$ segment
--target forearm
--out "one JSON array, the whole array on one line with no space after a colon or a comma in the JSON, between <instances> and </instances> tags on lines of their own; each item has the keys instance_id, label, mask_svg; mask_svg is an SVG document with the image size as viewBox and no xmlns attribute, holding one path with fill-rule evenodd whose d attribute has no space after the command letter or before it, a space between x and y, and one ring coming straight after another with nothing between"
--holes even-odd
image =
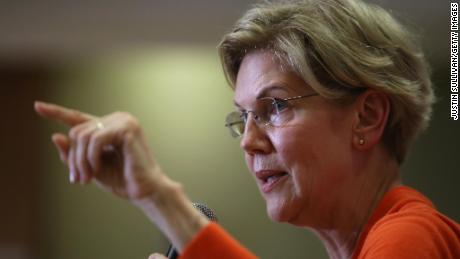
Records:
<instances>
[{"instance_id":1,"label":"forearm","mask_svg":"<svg viewBox=\"0 0 460 259\"><path fill-rule=\"evenodd\" d=\"M195 209L183 190L182 186L178 183L171 180L167 176L163 175L160 180L155 181L157 186L155 192L132 202L143 211L154 224L158 226L160 230L164 233L180 253L185 245L193 239L199 231L203 229L210 221L196 209Z\"/></svg>"}]
</instances>

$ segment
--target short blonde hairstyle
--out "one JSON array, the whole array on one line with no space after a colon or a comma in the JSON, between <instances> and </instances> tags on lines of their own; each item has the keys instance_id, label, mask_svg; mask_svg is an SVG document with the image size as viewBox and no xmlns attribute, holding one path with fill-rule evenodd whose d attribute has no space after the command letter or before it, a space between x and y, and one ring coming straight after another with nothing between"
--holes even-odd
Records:
<instances>
[{"instance_id":1,"label":"short blonde hairstyle","mask_svg":"<svg viewBox=\"0 0 460 259\"><path fill-rule=\"evenodd\" d=\"M302 1L268 2L257 5L246 13L236 24L232 32L225 35L219 46L219 52L226 77L232 87L234 87L241 62L246 54L256 49L268 49L323 97L338 100L343 100L354 95L361 89L371 88L386 93L390 100L391 110L384 134L383 143L400 164L404 161L409 148L417 136L429 123L434 98L428 65L414 37L386 11L377 6L357 0L306 0Z\"/></svg>"}]
</instances>

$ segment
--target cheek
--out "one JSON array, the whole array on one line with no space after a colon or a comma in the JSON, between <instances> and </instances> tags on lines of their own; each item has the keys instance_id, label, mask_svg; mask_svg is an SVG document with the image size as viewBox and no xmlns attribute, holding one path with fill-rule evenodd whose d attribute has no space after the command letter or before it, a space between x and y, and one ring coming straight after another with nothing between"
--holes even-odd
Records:
<instances>
[{"instance_id":1,"label":"cheek","mask_svg":"<svg viewBox=\"0 0 460 259\"><path fill-rule=\"evenodd\" d=\"M299 126L286 127L276 132L273 145L274 144L278 158L291 174L293 186L293 192L295 196L307 196L311 190L312 184L316 182L316 172L319 168L315 168L320 157L318 151L321 146L315 139L313 130L304 125L297 125Z\"/></svg>"},{"instance_id":2,"label":"cheek","mask_svg":"<svg viewBox=\"0 0 460 259\"><path fill-rule=\"evenodd\" d=\"M310 121L293 126L281 128L273 134L272 140L279 157L286 167L291 171L297 195L320 196L335 186L339 186L346 177L343 170L350 159L351 153L350 137L343 119L342 120L331 116L319 116Z\"/></svg>"},{"instance_id":3,"label":"cheek","mask_svg":"<svg viewBox=\"0 0 460 259\"><path fill-rule=\"evenodd\" d=\"M281 128L273 134L272 141L278 155L288 169L295 170L302 168L309 167L314 165L314 161L318 162L321 158L321 154L326 153L324 149L323 136L318 136L321 132L316 128L305 125L299 125Z\"/></svg>"}]
</instances>

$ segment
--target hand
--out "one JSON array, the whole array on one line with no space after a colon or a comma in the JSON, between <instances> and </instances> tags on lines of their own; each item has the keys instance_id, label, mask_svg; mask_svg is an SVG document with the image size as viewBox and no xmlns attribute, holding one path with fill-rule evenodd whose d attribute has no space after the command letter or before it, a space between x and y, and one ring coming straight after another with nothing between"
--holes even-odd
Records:
<instances>
[{"instance_id":1,"label":"hand","mask_svg":"<svg viewBox=\"0 0 460 259\"><path fill-rule=\"evenodd\" d=\"M164 256L164 255L156 253L152 254L147 258L150 259L166 259L168 258Z\"/></svg>"},{"instance_id":2,"label":"hand","mask_svg":"<svg viewBox=\"0 0 460 259\"><path fill-rule=\"evenodd\" d=\"M69 177L71 182L89 183L93 178L104 189L124 198L135 200L153 194L160 181L164 175L150 151L139 123L132 115L122 112L116 112L102 117L98 117L78 111L52 104L41 102L35 102L35 112L46 118L60 122L70 127L68 135L58 133L52 134L52 139L58 150L61 159L70 169Z\"/></svg>"},{"instance_id":3,"label":"hand","mask_svg":"<svg viewBox=\"0 0 460 259\"><path fill-rule=\"evenodd\" d=\"M57 133L53 134L52 139L56 146L63 162L67 164L70 170L69 178L71 182L87 183L93 179L103 188L129 200L143 211L162 231L179 251L210 221L194 208L179 183L174 182L163 173L150 151L139 123L132 115L122 112L116 112L102 117L98 117L78 111L52 104L37 101L34 106L37 113L46 118L64 123L70 127L68 135ZM165 258L155 253L153 258Z\"/></svg>"}]
</instances>

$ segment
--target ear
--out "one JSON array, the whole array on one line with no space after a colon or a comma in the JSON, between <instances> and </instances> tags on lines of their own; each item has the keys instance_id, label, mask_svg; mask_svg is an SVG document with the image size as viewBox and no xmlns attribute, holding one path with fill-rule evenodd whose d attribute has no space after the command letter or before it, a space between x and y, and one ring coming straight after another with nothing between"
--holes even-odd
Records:
<instances>
[{"instance_id":1,"label":"ear","mask_svg":"<svg viewBox=\"0 0 460 259\"><path fill-rule=\"evenodd\" d=\"M353 128L353 146L362 150L368 149L378 144L382 138L387 122L391 107L389 99L387 95L381 92L370 89L360 95L355 102L354 106L355 118Z\"/></svg>"}]
</instances>

